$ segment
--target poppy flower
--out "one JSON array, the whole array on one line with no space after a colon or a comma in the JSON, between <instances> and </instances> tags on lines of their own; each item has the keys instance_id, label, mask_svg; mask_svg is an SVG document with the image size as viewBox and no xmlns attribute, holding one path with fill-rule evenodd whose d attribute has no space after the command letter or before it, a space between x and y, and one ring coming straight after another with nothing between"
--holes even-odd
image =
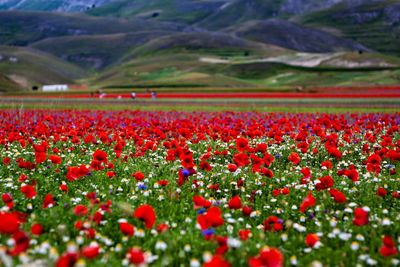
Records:
<instances>
[{"instance_id":1,"label":"poppy flower","mask_svg":"<svg viewBox=\"0 0 400 267\"><path fill-rule=\"evenodd\" d=\"M20 223L18 216L14 213L10 213L0 212L0 234L6 234L10 235L15 233L19 231Z\"/></svg>"},{"instance_id":2,"label":"poppy flower","mask_svg":"<svg viewBox=\"0 0 400 267\"><path fill-rule=\"evenodd\" d=\"M35 192L35 187L30 185L22 185L20 191L24 194L26 198L30 199L34 198L37 194L36 190Z\"/></svg>"},{"instance_id":3,"label":"poppy flower","mask_svg":"<svg viewBox=\"0 0 400 267\"><path fill-rule=\"evenodd\" d=\"M368 211L364 210L365 209L359 207L354 210L354 215L353 224L358 226L362 226L368 224L369 220L368 215L369 215Z\"/></svg>"},{"instance_id":4,"label":"poppy flower","mask_svg":"<svg viewBox=\"0 0 400 267\"><path fill-rule=\"evenodd\" d=\"M242 206L241 200L239 196L234 196L233 198L229 200L228 205L230 209L232 209L236 210L241 208Z\"/></svg>"},{"instance_id":5,"label":"poppy flower","mask_svg":"<svg viewBox=\"0 0 400 267\"><path fill-rule=\"evenodd\" d=\"M283 220L282 220L275 216L270 216L265 220L264 221L264 230L266 231L270 231L274 232L283 230Z\"/></svg>"},{"instance_id":6,"label":"poppy flower","mask_svg":"<svg viewBox=\"0 0 400 267\"><path fill-rule=\"evenodd\" d=\"M54 202L53 195L51 194L47 194L44 199L43 202L42 207L44 208L48 208L55 205L55 200Z\"/></svg>"},{"instance_id":7,"label":"poppy flower","mask_svg":"<svg viewBox=\"0 0 400 267\"><path fill-rule=\"evenodd\" d=\"M156 218L156 214L152 206L148 205L145 204L138 207L134 212L133 216L140 220L144 221L145 223L146 228L151 229L153 226L155 222Z\"/></svg>"},{"instance_id":8,"label":"poppy flower","mask_svg":"<svg viewBox=\"0 0 400 267\"><path fill-rule=\"evenodd\" d=\"M43 226L40 224L38 223L36 223L32 225L31 228L31 233L38 236L42 234L43 230Z\"/></svg>"},{"instance_id":9,"label":"poppy flower","mask_svg":"<svg viewBox=\"0 0 400 267\"><path fill-rule=\"evenodd\" d=\"M314 197L311 192L310 192L303 201L300 206L300 212L304 213L308 208L315 206L315 203L316 201Z\"/></svg>"},{"instance_id":10,"label":"poppy flower","mask_svg":"<svg viewBox=\"0 0 400 267\"><path fill-rule=\"evenodd\" d=\"M386 189L382 187L379 187L377 190L376 194L381 197L385 197L388 193Z\"/></svg>"},{"instance_id":11,"label":"poppy flower","mask_svg":"<svg viewBox=\"0 0 400 267\"><path fill-rule=\"evenodd\" d=\"M237 165L235 164L228 164L228 166L227 167L230 172L235 172L237 169Z\"/></svg>"},{"instance_id":12,"label":"poppy flower","mask_svg":"<svg viewBox=\"0 0 400 267\"><path fill-rule=\"evenodd\" d=\"M324 176L320 178L319 177L319 181L315 186L318 191L322 190L327 189L333 186L334 184L333 178L330 176Z\"/></svg>"},{"instance_id":13,"label":"poppy flower","mask_svg":"<svg viewBox=\"0 0 400 267\"><path fill-rule=\"evenodd\" d=\"M133 248L129 250L127 256L129 260L132 264L139 265L144 263L145 261L144 254L140 248Z\"/></svg>"},{"instance_id":14,"label":"poppy flower","mask_svg":"<svg viewBox=\"0 0 400 267\"><path fill-rule=\"evenodd\" d=\"M82 250L82 254L85 258L89 259L93 259L97 257L98 256L100 251L100 247L97 245L91 245L84 247Z\"/></svg>"},{"instance_id":15,"label":"poppy flower","mask_svg":"<svg viewBox=\"0 0 400 267\"><path fill-rule=\"evenodd\" d=\"M88 208L86 206L82 205L77 205L74 209L74 214L78 216L85 216L87 214L88 210Z\"/></svg>"},{"instance_id":16,"label":"poppy flower","mask_svg":"<svg viewBox=\"0 0 400 267\"><path fill-rule=\"evenodd\" d=\"M218 227L224 224L224 219L222 218L222 214L221 210L217 207L212 206L214 207L210 207L206 213L202 214L197 217L197 221L199 224L202 230L204 230L213 227Z\"/></svg>"},{"instance_id":17,"label":"poppy flower","mask_svg":"<svg viewBox=\"0 0 400 267\"><path fill-rule=\"evenodd\" d=\"M107 162L107 153L105 151L101 150L97 149L99 150L96 150L93 154L93 159L101 162Z\"/></svg>"},{"instance_id":18,"label":"poppy flower","mask_svg":"<svg viewBox=\"0 0 400 267\"><path fill-rule=\"evenodd\" d=\"M260 251L259 255L255 257L251 257L248 262L249 267L283 267L284 265L284 257L283 255L278 249L274 248L267 248Z\"/></svg>"},{"instance_id":19,"label":"poppy flower","mask_svg":"<svg viewBox=\"0 0 400 267\"><path fill-rule=\"evenodd\" d=\"M208 208L211 206L211 202L207 200L201 196L196 195L192 197L194 198L192 199L194 204L194 208L196 209L201 207Z\"/></svg>"},{"instance_id":20,"label":"poppy flower","mask_svg":"<svg viewBox=\"0 0 400 267\"><path fill-rule=\"evenodd\" d=\"M8 193L4 193L3 195L2 193L2 201L5 202L3 203L7 205L7 207L11 208L9 209L13 208L14 205L12 196L10 196L12 195Z\"/></svg>"},{"instance_id":21,"label":"poppy flower","mask_svg":"<svg viewBox=\"0 0 400 267\"><path fill-rule=\"evenodd\" d=\"M126 222L120 222L119 225L120 231L125 235L129 236L133 236L134 232L134 228L133 225L130 224Z\"/></svg>"},{"instance_id":22,"label":"poppy flower","mask_svg":"<svg viewBox=\"0 0 400 267\"><path fill-rule=\"evenodd\" d=\"M30 240L28 236L25 232L21 231L17 231L19 232L14 233L12 237L14 241L14 247L8 251L8 254L12 256L17 256L23 252L25 252L29 247Z\"/></svg>"},{"instance_id":23,"label":"poppy flower","mask_svg":"<svg viewBox=\"0 0 400 267\"><path fill-rule=\"evenodd\" d=\"M135 180L139 181L143 181L145 177L145 175L141 172L136 172L132 174L132 177L136 179Z\"/></svg>"},{"instance_id":24,"label":"poppy flower","mask_svg":"<svg viewBox=\"0 0 400 267\"><path fill-rule=\"evenodd\" d=\"M299 164L301 160L299 156L296 152L292 152L288 157L288 159L291 163L292 162L293 165L297 165Z\"/></svg>"},{"instance_id":25,"label":"poppy flower","mask_svg":"<svg viewBox=\"0 0 400 267\"><path fill-rule=\"evenodd\" d=\"M239 230L238 235L240 239L244 241L248 239L251 233L251 231L246 229L241 229L243 230Z\"/></svg>"},{"instance_id":26,"label":"poppy flower","mask_svg":"<svg viewBox=\"0 0 400 267\"><path fill-rule=\"evenodd\" d=\"M70 252L66 252L58 259L56 263L56 267L73 267L78 260L78 258L79 258L77 253Z\"/></svg>"},{"instance_id":27,"label":"poppy flower","mask_svg":"<svg viewBox=\"0 0 400 267\"><path fill-rule=\"evenodd\" d=\"M314 234L307 234L305 241L306 245L309 247L314 247L319 240L319 239L318 235Z\"/></svg>"},{"instance_id":28,"label":"poppy flower","mask_svg":"<svg viewBox=\"0 0 400 267\"><path fill-rule=\"evenodd\" d=\"M210 260L203 265L203 267L229 267L231 266L229 262L225 260L222 256L218 255L214 255Z\"/></svg>"},{"instance_id":29,"label":"poppy flower","mask_svg":"<svg viewBox=\"0 0 400 267\"><path fill-rule=\"evenodd\" d=\"M345 203L347 200L346 196L345 195L345 194L340 191L336 189L333 189L333 188L329 190L330 195L331 195L336 203Z\"/></svg>"},{"instance_id":30,"label":"poppy flower","mask_svg":"<svg viewBox=\"0 0 400 267\"><path fill-rule=\"evenodd\" d=\"M379 251L381 255L385 257L396 256L398 253L398 251L395 243L393 239L389 236L384 236L382 240L382 246Z\"/></svg>"}]
</instances>

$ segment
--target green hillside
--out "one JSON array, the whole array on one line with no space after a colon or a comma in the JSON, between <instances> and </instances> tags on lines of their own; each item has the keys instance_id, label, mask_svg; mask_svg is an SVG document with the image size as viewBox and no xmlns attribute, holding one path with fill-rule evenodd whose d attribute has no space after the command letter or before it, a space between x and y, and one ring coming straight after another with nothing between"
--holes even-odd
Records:
<instances>
[{"instance_id":1,"label":"green hillside","mask_svg":"<svg viewBox=\"0 0 400 267\"><path fill-rule=\"evenodd\" d=\"M51 84L58 83L73 83L74 81L87 75L85 71L78 67L67 62L61 60L54 56L31 48L21 48L5 46L0 46L0 54L3 58L0 62L0 73L5 76L14 83L18 85L26 90L30 90L33 85Z\"/></svg>"},{"instance_id":2,"label":"green hillside","mask_svg":"<svg viewBox=\"0 0 400 267\"><path fill-rule=\"evenodd\" d=\"M296 19L299 23L315 27L329 27L336 30L339 30L342 36L358 42L370 48L380 52L400 56L400 3L395 0L387 0L382 2L365 4L355 8L349 8L343 4L330 9L310 14L306 16Z\"/></svg>"}]
</instances>

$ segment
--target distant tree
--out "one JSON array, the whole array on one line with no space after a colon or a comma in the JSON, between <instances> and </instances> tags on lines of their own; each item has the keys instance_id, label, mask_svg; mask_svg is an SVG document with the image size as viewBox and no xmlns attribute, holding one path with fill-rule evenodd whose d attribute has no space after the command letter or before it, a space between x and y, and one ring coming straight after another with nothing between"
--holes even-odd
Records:
<instances>
[{"instance_id":1,"label":"distant tree","mask_svg":"<svg viewBox=\"0 0 400 267\"><path fill-rule=\"evenodd\" d=\"M159 16L159 12L155 12L152 14L152 18L155 18Z\"/></svg>"},{"instance_id":2,"label":"distant tree","mask_svg":"<svg viewBox=\"0 0 400 267\"><path fill-rule=\"evenodd\" d=\"M32 86L32 90L34 91L38 91L39 87L37 85L33 85L35 86Z\"/></svg>"}]
</instances>

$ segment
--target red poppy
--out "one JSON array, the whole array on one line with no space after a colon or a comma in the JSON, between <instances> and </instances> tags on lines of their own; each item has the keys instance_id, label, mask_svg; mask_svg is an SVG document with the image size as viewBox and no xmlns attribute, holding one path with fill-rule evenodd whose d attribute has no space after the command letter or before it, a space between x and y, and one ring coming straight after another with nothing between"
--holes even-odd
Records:
<instances>
[{"instance_id":1,"label":"red poppy","mask_svg":"<svg viewBox=\"0 0 400 267\"><path fill-rule=\"evenodd\" d=\"M311 192L307 195L307 196L303 201L300 206L300 212L304 213L308 208L315 206L316 201L314 197Z\"/></svg>"},{"instance_id":2,"label":"red poppy","mask_svg":"<svg viewBox=\"0 0 400 267\"><path fill-rule=\"evenodd\" d=\"M93 159L94 159L101 162L107 162L107 153L102 150L98 150L100 149L96 150L93 154Z\"/></svg>"},{"instance_id":3,"label":"red poppy","mask_svg":"<svg viewBox=\"0 0 400 267\"><path fill-rule=\"evenodd\" d=\"M284 265L284 259L283 255L278 249L274 248L269 248L261 250L259 255L255 257L251 257L248 262L249 266L252 267L283 267Z\"/></svg>"},{"instance_id":4,"label":"red poppy","mask_svg":"<svg viewBox=\"0 0 400 267\"><path fill-rule=\"evenodd\" d=\"M242 206L241 200L239 196L235 196L229 201L228 205L230 209L234 209L236 210L241 208Z\"/></svg>"},{"instance_id":5,"label":"red poppy","mask_svg":"<svg viewBox=\"0 0 400 267\"><path fill-rule=\"evenodd\" d=\"M100 252L100 247L97 245L89 245L91 246L84 247L82 250L82 254L85 258L92 259L98 256Z\"/></svg>"},{"instance_id":6,"label":"red poppy","mask_svg":"<svg viewBox=\"0 0 400 267\"><path fill-rule=\"evenodd\" d=\"M364 209L359 207L354 210L354 215L353 224L358 226L362 226L368 224L369 220L368 215L369 215L368 211L364 210Z\"/></svg>"},{"instance_id":7,"label":"red poppy","mask_svg":"<svg viewBox=\"0 0 400 267\"><path fill-rule=\"evenodd\" d=\"M246 240L248 239L251 233L251 231L246 229L241 229L243 230L239 230L238 234L240 239L245 241Z\"/></svg>"},{"instance_id":8,"label":"red poppy","mask_svg":"<svg viewBox=\"0 0 400 267\"><path fill-rule=\"evenodd\" d=\"M121 232L125 235L129 236L133 236L134 232L134 228L133 225L130 224L126 222L121 222L120 224L119 222L119 227Z\"/></svg>"},{"instance_id":9,"label":"red poppy","mask_svg":"<svg viewBox=\"0 0 400 267\"><path fill-rule=\"evenodd\" d=\"M43 226L40 224L38 223L36 223L32 225L31 228L31 233L38 236L42 234L43 230Z\"/></svg>"},{"instance_id":10,"label":"red poppy","mask_svg":"<svg viewBox=\"0 0 400 267\"><path fill-rule=\"evenodd\" d=\"M144 254L140 248L133 248L128 251L128 258L131 263L137 265L139 265L145 262Z\"/></svg>"},{"instance_id":11,"label":"red poppy","mask_svg":"<svg viewBox=\"0 0 400 267\"><path fill-rule=\"evenodd\" d=\"M207 212L198 216L197 221L199 224L202 230L204 230L212 227L216 227L220 226L224 224L224 220L221 215L223 215L222 214L221 210L217 207L212 206L214 207L209 208Z\"/></svg>"},{"instance_id":12,"label":"red poppy","mask_svg":"<svg viewBox=\"0 0 400 267\"><path fill-rule=\"evenodd\" d=\"M296 152L292 152L288 157L288 160L294 164L294 165L298 165L299 164L301 160L299 156Z\"/></svg>"},{"instance_id":13,"label":"red poppy","mask_svg":"<svg viewBox=\"0 0 400 267\"><path fill-rule=\"evenodd\" d=\"M150 229L152 228L154 224L156 219L156 215L154 210L152 206L148 205L144 204L146 205L142 205L137 208L134 213L133 216L145 222L145 224L146 228Z\"/></svg>"},{"instance_id":14,"label":"red poppy","mask_svg":"<svg viewBox=\"0 0 400 267\"><path fill-rule=\"evenodd\" d=\"M398 251L395 243L393 239L389 236L384 236L382 240L383 244L381 248L380 249L380 254L385 257L396 256L398 253Z\"/></svg>"},{"instance_id":15,"label":"red poppy","mask_svg":"<svg viewBox=\"0 0 400 267\"><path fill-rule=\"evenodd\" d=\"M319 239L318 235L314 234L307 234L305 241L306 245L310 247L314 247L315 245L319 240Z\"/></svg>"},{"instance_id":16,"label":"red poppy","mask_svg":"<svg viewBox=\"0 0 400 267\"><path fill-rule=\"evenodd\" d=\"M266 231L270 231L274 232L283 230L283 220L282 220L275 216L270 216L265 220L264 221L264 230Z\"/></svg>"},{"instance_id":17,"label":"red poppy","mask_svg":"<svg viewBox=\"0 0 400 267\"><path fill-rule=\"evenodd\" d=\"M347 200L346 196L340 191L336 189L333 189L333 188L329 190L330 195L331 195L336 203L345 203Z\"/></svg>"},{"instance_id":18,"label":"red poppy","mask_svg":"<svg viewBox=\"0 0 400 267\"><path fill-rule=\"evenodd\" d=\"M50 206L54 206L55 204L55 202L53 198L52 194L47 194L44 199L43 202L42 207L45 208L49 208Z\"/></svg>"},{"instance_id":19,"label":"red poppy","mask_svg":"<svg viewBox=\"0 0 400 267\"><path fill-rule=\"evenodd\" d=\"M15 213L10 213L0 212L0 234L6 234L10 235L15 233L19 231L20 221L18 217Z\"/></svg>"},{"instance_id":20,"label":"red poppy","mask_svg":"<svg viewBox=\"0 0 400 267\"><path fill-rule=\"evenodd\" d=\"M86 206L82 205L77 205L74 209L74 214L78 216L85 216L87 214L88 210L88 208Z\"/></svg>"},{"instance_id":21,"label":"red poppy","mask_svg":"<svg viewBox=\"0 0 400 267\"><path fill-rule=\"evenodd\" d=\"M205 267L229 267L231 266L229 262L225 260L222 256L218 255L214 255L211 259L211 260L207 262L202 266Z\"/></svg>"},{"instance_id":22,"label":"red poppy","mask_svg":"<svg viewBox=\"0 0 400 267\"><path fill-rule=\"evenodd\" d=\"M26 251L29 247L30 240L28 236L25 232L19 231L15 233L14 233L12 237L14 241L14 247L10 250L8 252L9 255L13 256L17 256L21 253Z\"/></svg>"},{"instance_id":23,"label":"red poppy","mask_svg":"<svg viewBox=\"0 0 400 267\"><path fill-rule=\"evenodd\" d=\"M132 174L132 178L133 177L138 181L143 181L145 177L145 175L141 172L136 172Z\"/></svg>"},{"instance_id":24,"label":"red poppy","mask_svg":"<svg viewBox=\"0 0 400 267\"><path fill-rule=\"evenodd\" d=\"M25 197L30 199L35 197L37 194L36 190L35 192L35 187L30 185L22 185L20 190L25 196Z\"/></svg>"},{"instance_id":25,"label":"red poppy","mask_svg":"<svg viewBox=\"0 0 400 267\"><path fill-rule=\"evenodd\" d=\"M77 253L66 252L58 259L56 263L56 267L73 267L78 260L78 258L79 258Z\"/></svg>"}]
</instances>

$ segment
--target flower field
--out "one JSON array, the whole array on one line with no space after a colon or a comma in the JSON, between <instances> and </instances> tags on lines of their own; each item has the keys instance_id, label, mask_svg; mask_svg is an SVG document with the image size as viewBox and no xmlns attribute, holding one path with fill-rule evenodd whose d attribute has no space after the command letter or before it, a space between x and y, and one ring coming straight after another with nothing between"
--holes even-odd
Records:
<instances>
[{"instance_id":1,"label":"flower field","mask_svg":"<svg viewBox=\"0 0 400 267\"><path fill-rule=\"evenodd\" d=\"M204 112L146 111L2 110L0 114L0 211L0 265L49 266L200 266L213 267L236 266L399 266L400 230L400 113L338 114L231 112Z\"/></svg>"}]
</instances>

